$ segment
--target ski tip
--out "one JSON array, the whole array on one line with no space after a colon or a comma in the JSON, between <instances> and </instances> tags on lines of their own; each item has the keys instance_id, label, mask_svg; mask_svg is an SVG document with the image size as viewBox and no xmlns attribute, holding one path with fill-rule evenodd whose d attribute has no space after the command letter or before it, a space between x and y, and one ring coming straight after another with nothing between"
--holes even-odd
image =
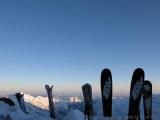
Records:
<instances>
[{"instance_id":1,"label":"ski tip","mask_svg":"<svg viewBox=\"0 0 160 120\"><path fill-rule=\"evenodd\" d=\"M149 80L145 80L144 82L143 89L145 91L151 91L152 93L152 84Z\"/></svg>"},{"instance_id":2,"label":"ski tip","mask_svg":"<svg viewBox=\"0 0 160 120\"><path fill-rule=\"evenodd\" d=\"M52 89L53 88L53 84L51 87L49 85L45 85L45 88L48 89Z\"/></svg>"},{"instance_id":3,"label":"ski tip","mask_svg":"<svg viewBox=\"0 0 160 120\"><path fill-rule=\"evenodd\" d=\"M111 73L110 69L107 68L102 70L102 72L101 72L101 82L102 82L101 85L105 80L108 80L110 78L112 82L112 73ZM102 81L104 81L102 82Z\"/></svg>"},{"instance_id":4,"label":"ski tip","mask_svg":"<svg viewBox=\"0 0 160 120\"><path fill-rule=\"evenodd\" d=\"M144 70L141 68L136 68L134 72L135 73L143 73L144 75Z\"/></svg>"},{"instance_id":5,"label":"ski tip","mask_svg":"<svg viewBox=\"0 0 160 120\"><path fill-rule=\"evenodd\" d=\"M152 84L151 81L147 80L144 81L144 86L145 84L151 86L152 88Z\"/></svg>"},{"instance_id":6,"label":"ski tip","mask_svg":"<svg viewBox=\"0 0 160 120\"><path fill-rule=\"evenodd\" d=\"M86 89L88 89L92 91L92 87L89 83L85 83L87 84L82 85L82 89L83 93Z\"/></svg>"},{"instance_id":7,"label":"ski tip","mask_svg":"<svg viewBox=\"0 0 160 120\"><path fill-rule=\"evenodd\" d=\"M23 92L22 92L15 93L15 96L18 96L23 97L24 95L24 93Z\"/></svg>"},{"instance_id":8,"label":"ski tip","mask_svg":"<svg viewBox=\"0 0 160 120\"><path fill-rule=\"evenodd\" d=\"M45 85L46 90L47 89L50 89L50 86L49 85Z\"/></svg>"},{"instance_id":9,"label":"ski tip","mask_svg":"<svg viewBox=\"0 0 160 120\"><path fill-rule=\"evenodd\" d=\"M101 79L105 79L109 77L107 76L113 76L111 74L111 70L107 68L106 68L102 70L101 75Z\"/></svg>"},{"instance_id":10,"label":"ski tip","mask_svg":"<svg viewBox=\"0 0 160 120\"><path fill-rule=\"evenodd\" d=\"M133 73L132 79L136 79L140 77L144 78L143 79L144 82L145 73L143 69L141 68L136 68Z\"/></svg>"},{"instance_id":11,"label":"ski tip","mask_svg":"<svg viewBox=\"0 0 160 120\"><path fill-rule=\"evenodd\" d=\"M111 70L107 68L106 68L102 70L102 74L111 73Z\"/></svg>"},{"instance_id":12,"label":"ski tip","mask_svg":"<svg viewBox=\"0 0 160 120\"><path fill-rule=\"evenodd\" d=\"M84 86L92 86L88 83L87 83L83 85L82 84L82 88Z\"/></svg>"}]
</instances>

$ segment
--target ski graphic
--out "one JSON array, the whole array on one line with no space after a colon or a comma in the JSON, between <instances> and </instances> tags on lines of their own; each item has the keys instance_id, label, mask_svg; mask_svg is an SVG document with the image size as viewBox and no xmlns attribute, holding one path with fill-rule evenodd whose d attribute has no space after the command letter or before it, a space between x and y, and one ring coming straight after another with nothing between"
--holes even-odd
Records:
<instances>
[{"instance_id":1,"label":"ski graphic","mask_svg":"<svg viewBox=\"0 0 160 120\"><path fill-rule=\"evenodd\" d=\"M130 92L129 106L128 119L129 120L140 120L140 112L139 107L141 99L143 88L144 76L144 72L141 68L137 68L134 72L132 78Z\"/></svg>"},{"instance_id":2,"label":"ski graphic","mask_svg":"<svg viewBox=\"0 0 160 120\"><path fill-rule=\"evenodd\" d=\"M82 90L84 98L85 110L85 120L86 120L86 119L86 115L88 119L87 120L92 120L93 119L93 115L92 100L92 89L90 84L87 83L82 86Z\"/></svg>"},{"instance_id":3,"label":"ski graphic","mask_svg":"<svg viewBox=\"0 0 160 120\"><path fill-rule=\"evenodd\" d=\"M24 113L28 114L28 112L26 110L24 99L24 94L22 93L16 93L15 95L17 99L21 109Z\"/></svg>"},{"instance_id":4,"label":"ski graphic","mask_svg":"<svg viewBox=\"0 0 160 120\"><path fill-rule=\"evenodd\" d=\"M53 97L52 93L53 85L50 87L49 85L45 85L45 88L47 92L48 96L49 105L50 117L55 120L56 117L55 114L54 108Z\"/></svg>"},{"instance_id":5,"label":"ski graphic","mask_svg":"<svg viewBox=\"0 0 160 120\"><path fill-rule=\"evenodd\" d=\"M102 99L103 109L103 113L104 117L111 117L112 115L112 75L110 70L108 69L103 69L103 70L101 74L101 91Z\"/></svg>"},{"instance_id":6,"label":"ski graphic","mask_svg":"<svg viewBox=\"0 0 160 120\"><path fill-rule=\"evenodd\" d=\"M143 91L143 97L144 111L144 116L145 120L152 120L152 85L150 81L145 80L144 82Z\"/></svg>"}]
</instances>

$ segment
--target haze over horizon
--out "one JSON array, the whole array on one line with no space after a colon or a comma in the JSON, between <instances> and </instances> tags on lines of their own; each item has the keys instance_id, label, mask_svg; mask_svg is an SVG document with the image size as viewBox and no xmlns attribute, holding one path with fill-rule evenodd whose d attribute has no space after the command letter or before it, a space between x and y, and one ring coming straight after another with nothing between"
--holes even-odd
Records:
<instances>
[{"instance_id":1,"label":"haze over horizon","mask_svg":"<svg viewBox=\"0 0 160 120\"><path fill-rule=\"evenodd\" d=\"M64 1L28 1L0 1L0 81L0 94L5 93L10 93L18 91L23 91L27 93L45 93L44 84L54 85L54 91L57 93L81 93L81 86L86 83L90 83L93 87L93 92L100 94L100 77L102 69L107 68L111 69L113 78L113 88L114 94L127 93L129 92L131 79L133 71L138 67L144 68L145 74L145 79L150 80L153 85L153 93L160 93L160 57L159 53L160 49L160 13L160 1L137 1L139 0L131 1L76 1L72 0Z\"/></svg>"}]
</instances>

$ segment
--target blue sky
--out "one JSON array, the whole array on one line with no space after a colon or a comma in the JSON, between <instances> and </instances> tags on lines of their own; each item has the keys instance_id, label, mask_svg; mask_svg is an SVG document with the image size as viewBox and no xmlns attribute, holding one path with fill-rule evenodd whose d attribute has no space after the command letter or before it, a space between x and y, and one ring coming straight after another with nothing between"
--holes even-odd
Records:
<instances>
[{"instance_id":1,"label":"blue sky","mask_svg":"<svg viewBox=\"0 0 160 120\"><path fill-rule=\"evenodd\" d=\"M129 92L129 88L132 75L135 68L142 67L146 74L146 79L152 80L154 92L160 91L160 57L159 53L160 49L160 6L160 1L131 1L127 0L123 1L88 1L84 0L52 1L51 0L43 1L39 0L35 1L28 0L26 1L1 1L0 4L0 83L0 91L5 92L24 91L29 93L38 92L45 92L44 84L55 84L54 91L59 92L81 92L81 85L87 82L92 84L94 92L100 90L100 73L103 68L110 68L113 75L114 92Z\"/></svg>"}]
</instances>

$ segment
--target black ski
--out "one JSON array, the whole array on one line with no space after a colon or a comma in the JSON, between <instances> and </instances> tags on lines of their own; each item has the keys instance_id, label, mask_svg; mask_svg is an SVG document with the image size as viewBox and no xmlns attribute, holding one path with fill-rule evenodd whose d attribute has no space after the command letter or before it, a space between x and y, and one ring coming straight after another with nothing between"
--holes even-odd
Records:
<instances>
[{"instance_id":1,"label":"black ski","mask_svg":"<svg viewBox=\"0 0 160 120\"><path fill-rule=\"evenodd\" d=\"M134 72L132 78L130 92L129 106L128 119L129 120L140 120L140 112L139 107L141 99L143 88L144 76L144 72L141 68L137 68Z\"/></svg>"},{"instance_id":2,"label":"black ski","mask_svg":"<svg viewBox=\"0 0 160 120\"><path fill-rule=\"evenodd\" d=\"M84 98L85 108L85 120L86 120L86 115L88 119L88 120L92 120L93 118L93 114L92 99L92 90L91 85L87 83L88 84L84 84L82 87L82 90Z\"/></svg>"},{"instance_id":3,"label":"black ski","mask_svg":"<svg viewBox=\"0 0 160 120\"><path fill-rule=\"evenodd\" d=\"M25 106L24 98L24 94L20 93L16 93L15 95L17 99L21 109L24 113L28 114L28 113Z\"/></svg>"},{"instance_id":4,"label":"black ski","mask_svg":"<svg viewBox=\"0 0 160 120\"><path fill-rule=\"evenodd\" d=\"M9 98L3 97L2 98L1 96L0 101L2 101L10 106L15 106L15 105L14 101Z\"/></svg>"},{"instance_id":5,"label":"black ski","mask_svg":"<svg viewBox=\"0 0 160 120\"><path fill-rule=\"evenodd\" d=\"M104 117L111 117L112 115L112 75L110 70L108 69L104 69L101 74L101 93L102 97L103 109L103 113Z\"/></svg>"},{"instance_id":6,"label":"black ski","mask_svg":"<svg viewBox=\"0 0 160 120\"><path fill-rule=\"evenodd\" d=\"M152 86L151 82L146 80L145 82L144 80L143 93L143 97L144 111L144 116L145 120L152 120Z\"/></svg>"},{"instance_id":7,"label":"black ski","mask_svg":"<svg viewBox=\"0 0 160 120\"><path fill-rule=\"evenodd\" d=\"M50 87L49 85L45 85L45 86L48 96L49 105L50 117L55 120L56 116L55 115L54 107L53 98L52 92L53 86Z\"/></svg>"}]
</instances>

